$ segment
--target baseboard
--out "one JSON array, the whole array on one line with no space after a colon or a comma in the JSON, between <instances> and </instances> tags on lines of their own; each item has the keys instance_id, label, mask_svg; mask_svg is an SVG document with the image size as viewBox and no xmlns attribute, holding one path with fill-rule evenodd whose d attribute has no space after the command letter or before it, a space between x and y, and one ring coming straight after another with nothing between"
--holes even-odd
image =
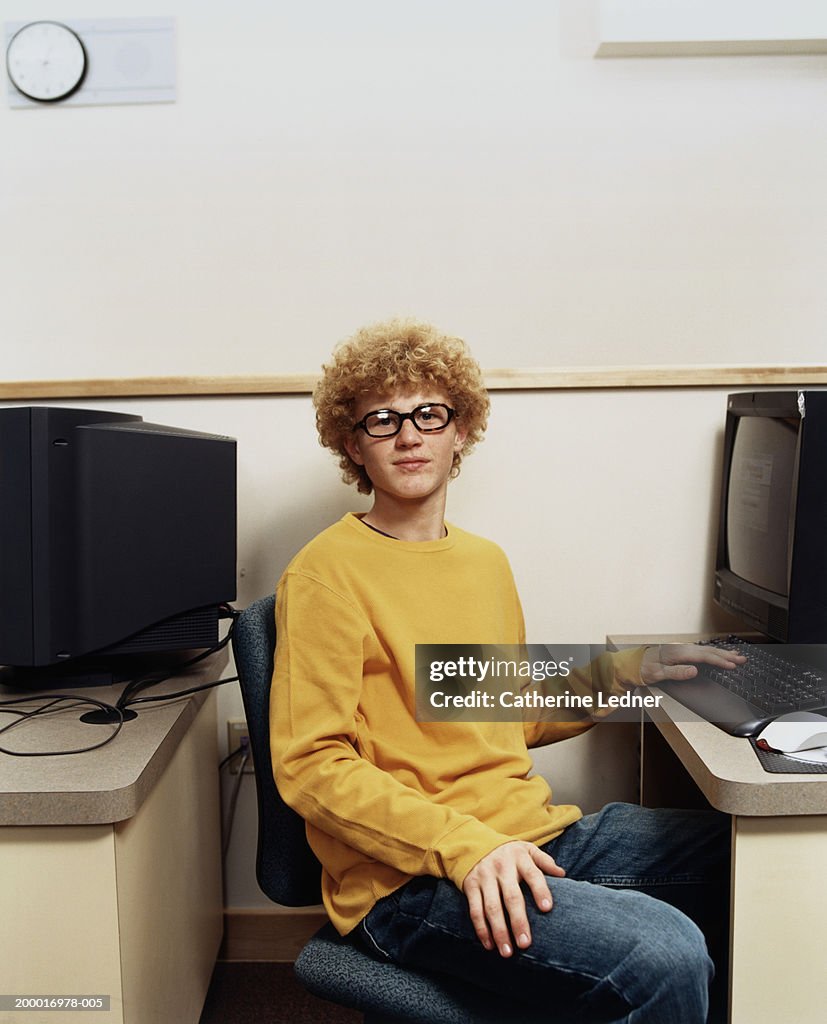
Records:
<instances>
[{"instance_id":1,"label":"baseboard","mask_svg":"<svg viewBox=\"0 0 827 1024\"><path fill-rule=\"evenodd\" d=\"M263 961L289 963L294 961L307 941L329 919L321 907L304 908L276 908L272 910L225 909L224 920L224 937L217 959L228 961Z\"/></svg>"}]
</instances>

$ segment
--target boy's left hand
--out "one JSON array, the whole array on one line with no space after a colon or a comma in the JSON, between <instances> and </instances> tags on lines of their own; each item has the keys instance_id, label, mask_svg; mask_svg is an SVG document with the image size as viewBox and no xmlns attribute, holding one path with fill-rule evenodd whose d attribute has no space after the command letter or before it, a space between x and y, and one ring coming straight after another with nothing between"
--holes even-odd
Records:
<instances>
[{"instance_id":1,"label":"boy's left hand","mask_svg":"<svg viewBox=\"0 0 827 1024\"><path fill-rule=\"evenodd\" d=\"M698 674L697 663L708 664L720 669L732 669L744 664L747 657L713 647L695 644L665 644L646 648L640 670L641 679L644 685L651 685L666 680L686 680L694 678Z\"/></svg>"}]
</instances>

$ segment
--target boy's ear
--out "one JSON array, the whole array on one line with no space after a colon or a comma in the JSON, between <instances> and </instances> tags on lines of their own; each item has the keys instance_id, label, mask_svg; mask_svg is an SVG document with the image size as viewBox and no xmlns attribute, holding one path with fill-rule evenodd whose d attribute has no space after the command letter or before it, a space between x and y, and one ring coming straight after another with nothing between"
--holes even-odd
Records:
<instances>
[{"instance_id":1,"label":"boy's ear","mask_svg":"<svg viewBox=\"0 0 827 1024\"><path fill-rule=\"evenodd\" d=\"M348 455L354 463L360 466L364 466L364 458L362 457L358 442L359 438L353 434L344 438L342 442L344 448Z\"/></svg>"},{"instance_id":2,"label":"boy's ear","mask_svg":"<svg viewBox=\"0 0 827 1024\"><path fill-rule=\"evenodd\" d=\"M458 426L456 430L455 438L453 446L454 451L459 452L462 448L468 435L468 429L464 427Z\"/></svg>"}]
</instances>

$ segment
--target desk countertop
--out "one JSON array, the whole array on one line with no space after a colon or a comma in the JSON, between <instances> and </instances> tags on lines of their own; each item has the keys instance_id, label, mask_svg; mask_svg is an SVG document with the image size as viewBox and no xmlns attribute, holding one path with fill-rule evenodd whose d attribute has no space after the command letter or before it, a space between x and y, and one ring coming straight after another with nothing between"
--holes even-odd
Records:
<instances>
[{"instance_id":1,"label":"desk countertop","mask_svg":"<svg viewBox=\"0 0 827 1024\"><path fill-rule=\"evenodd\" d=\"M748 816L778 816L827 814L827 774L777 774L765 772L748 739L732 736L701 718L667 695L663 695L661 707L646 712L667 740L712 806L727 813Z\"/></svg>"},{"instance_id":2,"label":"desk countertop","mask_svg":"<svg viewBox=\"0 0 827 1024\"><path fill-rule=\"evenodd\" d=\"M119 734L109 743L91 752L40 757L21 757L0 753L0 826L83 825L112 823L133 817L156 782L212 690L205 691L159 704L138 705L138 717L124 724ZM76 708L56 712L0 735L0 746L17 750L63 750L85 746L98 741L112 727L79 723L79 715L90 708ZM224 650L196 666L140 695L161 695L220 679L229 658ZM71 690L114 704L124 687L120 685ZM6 688L0 688L0 701L18 695ZM0 708L0 727L14 717Z\"/></svg>"},{"instance_id":3,"label":"desk countertop","mask_svg":"<svg viewBox=\"0 0 827 1024\"><path fill-rule=\"evenodd\" d=\"M708 722L666 694L662 694L660 708L647 710L646 714L656 725L712 806L729 814L749 816L783 816L827 814L827 774L773 774L764 771L748 739L732 736ZM699 634L660 636L608 636L609 649L646 644L696 642ZM654 694L660 693L655 686L650 688Z\"/></svg>"}]
</instances>

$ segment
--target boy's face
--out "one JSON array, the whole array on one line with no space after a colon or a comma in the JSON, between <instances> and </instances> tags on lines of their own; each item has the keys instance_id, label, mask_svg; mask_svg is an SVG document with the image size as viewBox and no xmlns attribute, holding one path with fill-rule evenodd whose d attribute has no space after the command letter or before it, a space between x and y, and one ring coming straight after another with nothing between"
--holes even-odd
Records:
<instances>
[{"instance_id":1,"label":"boy's face","mask_svg":"<svg viewBox=\"0 0 827 1024\"><path fill-rule=\"evenodd\" d=\"M463 446L467 433L453 418L442 430L423 433L408 419L403 422L400 430L395 436L378 438L369 436L361 429L356 429L344 443L348 453L356 464L364 467L373 485L377 499L384 497L406 500L423 500L435 495L444 495L453 465L453 457ZM370 393L356 402L355 421L360 422L369 412L386 409L406 414L423 405L438 403L451 406L450 398L438 388L415 392L399 390L385 393Z\"/></svg>"}]
</instances>

